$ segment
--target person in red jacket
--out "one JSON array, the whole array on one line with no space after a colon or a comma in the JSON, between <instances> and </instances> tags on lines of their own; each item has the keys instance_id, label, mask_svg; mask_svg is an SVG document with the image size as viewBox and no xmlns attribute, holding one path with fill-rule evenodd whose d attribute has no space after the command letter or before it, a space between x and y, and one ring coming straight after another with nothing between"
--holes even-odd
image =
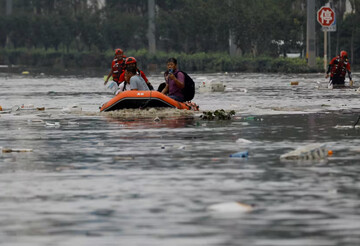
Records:
<instances>
[{"instance_id":1,"label":"person in red jacket","mask_svg":"<svg viewBox=\"0 0 360 246\"><path fill-rule=\"evenodd\" d=\"M124 50L117 48L119 49L115 49L115 57L112 62L111 69L110 73L108 75L104 83L105 86L112 75L113 81L115 81L119 86L119 78L122 73L125 69L125 60L126 56L124 56L123 51Z\"/></svg>"},{"instance_id":2,"label":"person in red jacket","mask_svg":"<svg viewBox=\"0 0 360 246\"><path fill-rule=\"evenodd\" d=\"M324 78L328 78L330 73L329 87L337 86L341 86L340 87L345 85L345 79L346 73L348 73L349 79L349 86L353 86L353 80L352 80L350 63L348 60L348 56L346 51L341 51L339 56L334 57L330 62L326 73L326 77Z\"/></svg>"},{"instance_id":3,"label":"person in red jacket","mask_svg":"<svg viewBox=\"0 0 360 246\"><path fill-rule=\"evenodd\" d=\"M139 75L143 78L150 90L153 90L153 86L152 85L147 78L144 72L140 70L137 66L137 62L135 58L133 57L127 57L125 61L125 66L126 68L131 67L135 67L138 75ZM124 81L125 81L125 71L120 75L119 80L120 83Z\"/></svg>"}]
</instances>

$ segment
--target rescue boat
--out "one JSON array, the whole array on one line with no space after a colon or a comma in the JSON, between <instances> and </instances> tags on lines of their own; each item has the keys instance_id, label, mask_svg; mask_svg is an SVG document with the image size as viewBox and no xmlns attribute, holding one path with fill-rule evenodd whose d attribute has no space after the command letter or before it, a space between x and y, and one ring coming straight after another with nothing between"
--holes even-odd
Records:
<instances>
[{"instance_id":1,"label":"rescue boat","mask_svg":"<svg viewBox=\"0 0 360 246\"><path fill-rule=\"evenodd\" d=\"M182 103L175 100L157 91L125 91L120 93L110 100L102 105L100 112L104 112L118 110L123 109L136 108L159 107L167 107L181 109L190 110L192 109L191 105L187 105L186 103Z\"/></svg>"}]
</instances>

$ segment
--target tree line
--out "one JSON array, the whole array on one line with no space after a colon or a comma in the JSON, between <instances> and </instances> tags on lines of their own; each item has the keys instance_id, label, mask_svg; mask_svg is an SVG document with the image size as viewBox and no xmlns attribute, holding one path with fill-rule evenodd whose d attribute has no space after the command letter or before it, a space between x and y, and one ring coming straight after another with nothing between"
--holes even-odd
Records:
<instances>
[{"instance_id":1,"label":"tree line","mask_svg":"<svg viewBox=\"0 0 360 246\"><path fill-rule=\"evenodd\" d=\"M228 52L230 34L237 47L237 55L248 57L277 57L281 55L285 56L289 53L301 53L304 57L306 41L306 0L156 0L156 46L158 51L167 52L174 52L192 54L204 52ZM146 49L148 45L148 0L105 0L103 5L96 0L12 0L12 13L6 14L9 0L0 2L0 47L4 49L15 49L19 48L34 49L52 49L66 53L71 51L84 52L103 52L117 48L128 50ZM337 31L331 34L331 54L334 55L343 49L348 51L353 61L360 61L360 0L349 0L351 11L346 13L346 0L332 0L332 6L336 13ZM316 23L316 38L317 56L323 56L323 33L320 29L320 25ZM316 0L316 10L324 5L328 0Z\"/></svg>"}]
</instances>

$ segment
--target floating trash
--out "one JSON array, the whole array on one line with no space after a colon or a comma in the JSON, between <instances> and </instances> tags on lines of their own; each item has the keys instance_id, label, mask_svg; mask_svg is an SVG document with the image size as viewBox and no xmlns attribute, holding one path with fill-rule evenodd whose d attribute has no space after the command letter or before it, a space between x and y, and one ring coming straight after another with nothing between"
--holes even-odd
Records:
<instances>
[{"instance_id":1,"label":"floating trash","mask_svg":"<svg viewBox=\"0 0 360 246\"><path fill-rule=\"evenodd\" d=\"M23 70L22 75L29 75L31 73L28 71L24 71Z\"/></svg>"},{"instance_id":2,"label":"floating trash","mask_svg":"<svg viewBox=\"0 0 360 246\"><path fill-rule=\"evenodd\" d=\"M45 122L45 127L53 127L57 128L60 127L60 122L56 122L52 123L48 122Z\"/></svg>"},{"instance_id":3,"label":"floating trash","mask_svg":"<svg viewBox=\"0 0 360 246\"><path fill-rule=\"evenodd\" d=\"M236 140L236 143L239 144L248 144L253 142L251 141L246 139L240 138Z\"/></svg>"},{"instance_id":4,"label":"floating trash","mask_svg":"<svg viewBox=\"0 0 360 246\"><path fill-rule=\"evenodd\" d=\"M291 80L290 85L299 85L299 82L297 81L292 81Z\"/></svg>"},{"instance_id":5,"label":"floating trash","mask_svg":"<svg viewBox=\"0 0 360 246\"><path fill-rule=\"evenodd\" d=\"M2 111L3 110L0 104L0 111Z\"/></svg>"},{"instance_id":6,"label":"floating trash","mask_svg":"<svg viewBox=\"0 0 360 246\"><path fill-rule=\"evenodd\" d=\"M202 83L199 87L199 91L200 93L209 92L224 92L226 86L221 82L215 82L211 81L209 82L202 82Z\"/></svg>"},{"instance_id":7,"label":"floating trash","mask_svg":"<svg viewBox=\"0 0 360 246\"><path fill-rule=\"evenodd\" d=\"M250 212L253 210L253 206L249 205L239 202L228 202L226 203L221 203L212 205L207 208L207 210L216 212L235 213L245 213Z\"/></svg>"},{"instance_id":8,"label":"floating trash","mask_svg":"<svg viewBox=\"0 0 360 246\"><path fill-rule=\"evenodd\" d=\"M72 121L68 121L67 124L70 125L75 126L79 126L80 125L79 122Z\"/></svg>"},{"instance_id":9,"label":"floating trash","mask_svg":"<svg viewBox=\"0 0 360 246\"><path fill-rule=\"evenodd\" d=\"M202 115L200 115L200 118L204 120L231 120L234 115L235 115L235 111L234 110L228 111L228 112L223 109L219 109L221 110L215 110L214 112L210 111L204 111Z\"/></svg>"},{"instance_id":10,"label":"floating trash","mask_svg":"<svg viewBox=\"0 0 360 246\"><path fill-rule=\"evenodd\" d=\"M28 119L28 123L44 123L44 121L40 119Z\"/></svg>"},{"instance_id":11,"label":"floating trash","mask_svg":"<svg viewBox=\"0 0 360 246\"><path fill-rule=\"evenodd\" d=\"M280 159L287 160L318 160L325 159L328 155L328 153L325 148L326 144L320 144L314 143L316 144L310 144L299 148L288 153L284 154L280 156Z\"/></svg>"},{"instance_id":12,"label":"floating trash","mask_svg":"<svg viewBox=\"0 0 360 246\"><path fill-rule=\"evenodd\" d=\"M232 154L230 154L229 157L238 158L247 158L249 154L248 151L241 151L243 152L239 152Z\"/></svg>"},{"instance_id":13,"label":"floating trash","mask_svg":"<svg viewBox=\"0 0 360 246\"><path fill-rule=\"evenodd\" d=\"M1 148L0 146L0 148L3 154L4 153L19 152L31 152L34 150L30 149L19 149L5 148Z\"/></svg>"},{"instance_id":14,"label":"floating trash","mask_svg":"<svg viewBox=\"0 0 360 246\"><path fill-rule=\"evenodd\" d=\"M28 109L33 110L34 109L34 105L32 104L30 104L26 105L22 104L21 109L23 110L27 110Z\"/></svg>"},{"instance_id":15,"label":"floating trash","mask_svg":"<svg viewBox=\"0 0 360 246\"><path fill-rule=\"evenodd\" d=\"M132 156L116 156L112 158L115 160L132 160L136 159Z\"/></svg>"},{"instance_id":16,"label":"floating trash","mask_svg":"<svg viewBox=\"0 0 360 246\"><path fill-rule=\"evenodd\" d=\"M20 110L20 106L16 105L12 107L11 110L12 112L19 111Z\"/></svg>"},{"instance_id":17,"label":"floating trash","mask_svg":"<svg viewBox=\"0 0 360 246\"><path fill-rule=\"evenodd\" d=\"M77 105L73 105L62 109L62 112L68 113L81 112L82 110L83 109L79 106Z\"/></svg>"},{"instance_id":18,"label":"floating trash","mask_svg":"<svg viewBox=\"0 0 360 246\"><path fill-rule=\"evenodd\" d=\"M333 128L338 129L347 129L360 128L360 125L337 125Z\"/></svg>"}]
</instances>

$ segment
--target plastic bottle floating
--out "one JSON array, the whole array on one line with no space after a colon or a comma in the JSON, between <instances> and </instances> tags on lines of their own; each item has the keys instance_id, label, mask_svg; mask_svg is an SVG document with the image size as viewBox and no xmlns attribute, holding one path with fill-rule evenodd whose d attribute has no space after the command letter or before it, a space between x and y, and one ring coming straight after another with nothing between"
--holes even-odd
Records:
<instances>
[{"instance_id":1,"label":"plastic bottle floating","mask_svg":"<svg viewBox=\"0 0 360 246\"><path fill-rule=\"evenodd\" d=\"M281 160L318 160L325 159L328 155L328 151L325 149L326 145L324 144L319 144L315 143L317 144L311 144L301 147L297 148L297 149L282 155L280 157Z\"/></svg>"},{"instance_id":2,"label":"plastic bottle floating","mask_svg":"<svg viewBox=\"0 0 360 246\"><path fill-rule=\"evenodd\" d=\"M212 205L207 208L209 211L227 213L243 213L250 212L253 210L253 206L249 205L239 202L228 202L224 203L221 203Z\"/></svg>"},{"instance_id":3,"label":"plastic bottle floating","mask_svg":"<svg viewBox=\"0 0 360 246\"><path fill-rule=\"evenodd\" d=\"M238 158L247 158L249 154L248 151L241 151L243 152L238 152L230 155L229 157Z\"/></svg>"}]
</instances>

